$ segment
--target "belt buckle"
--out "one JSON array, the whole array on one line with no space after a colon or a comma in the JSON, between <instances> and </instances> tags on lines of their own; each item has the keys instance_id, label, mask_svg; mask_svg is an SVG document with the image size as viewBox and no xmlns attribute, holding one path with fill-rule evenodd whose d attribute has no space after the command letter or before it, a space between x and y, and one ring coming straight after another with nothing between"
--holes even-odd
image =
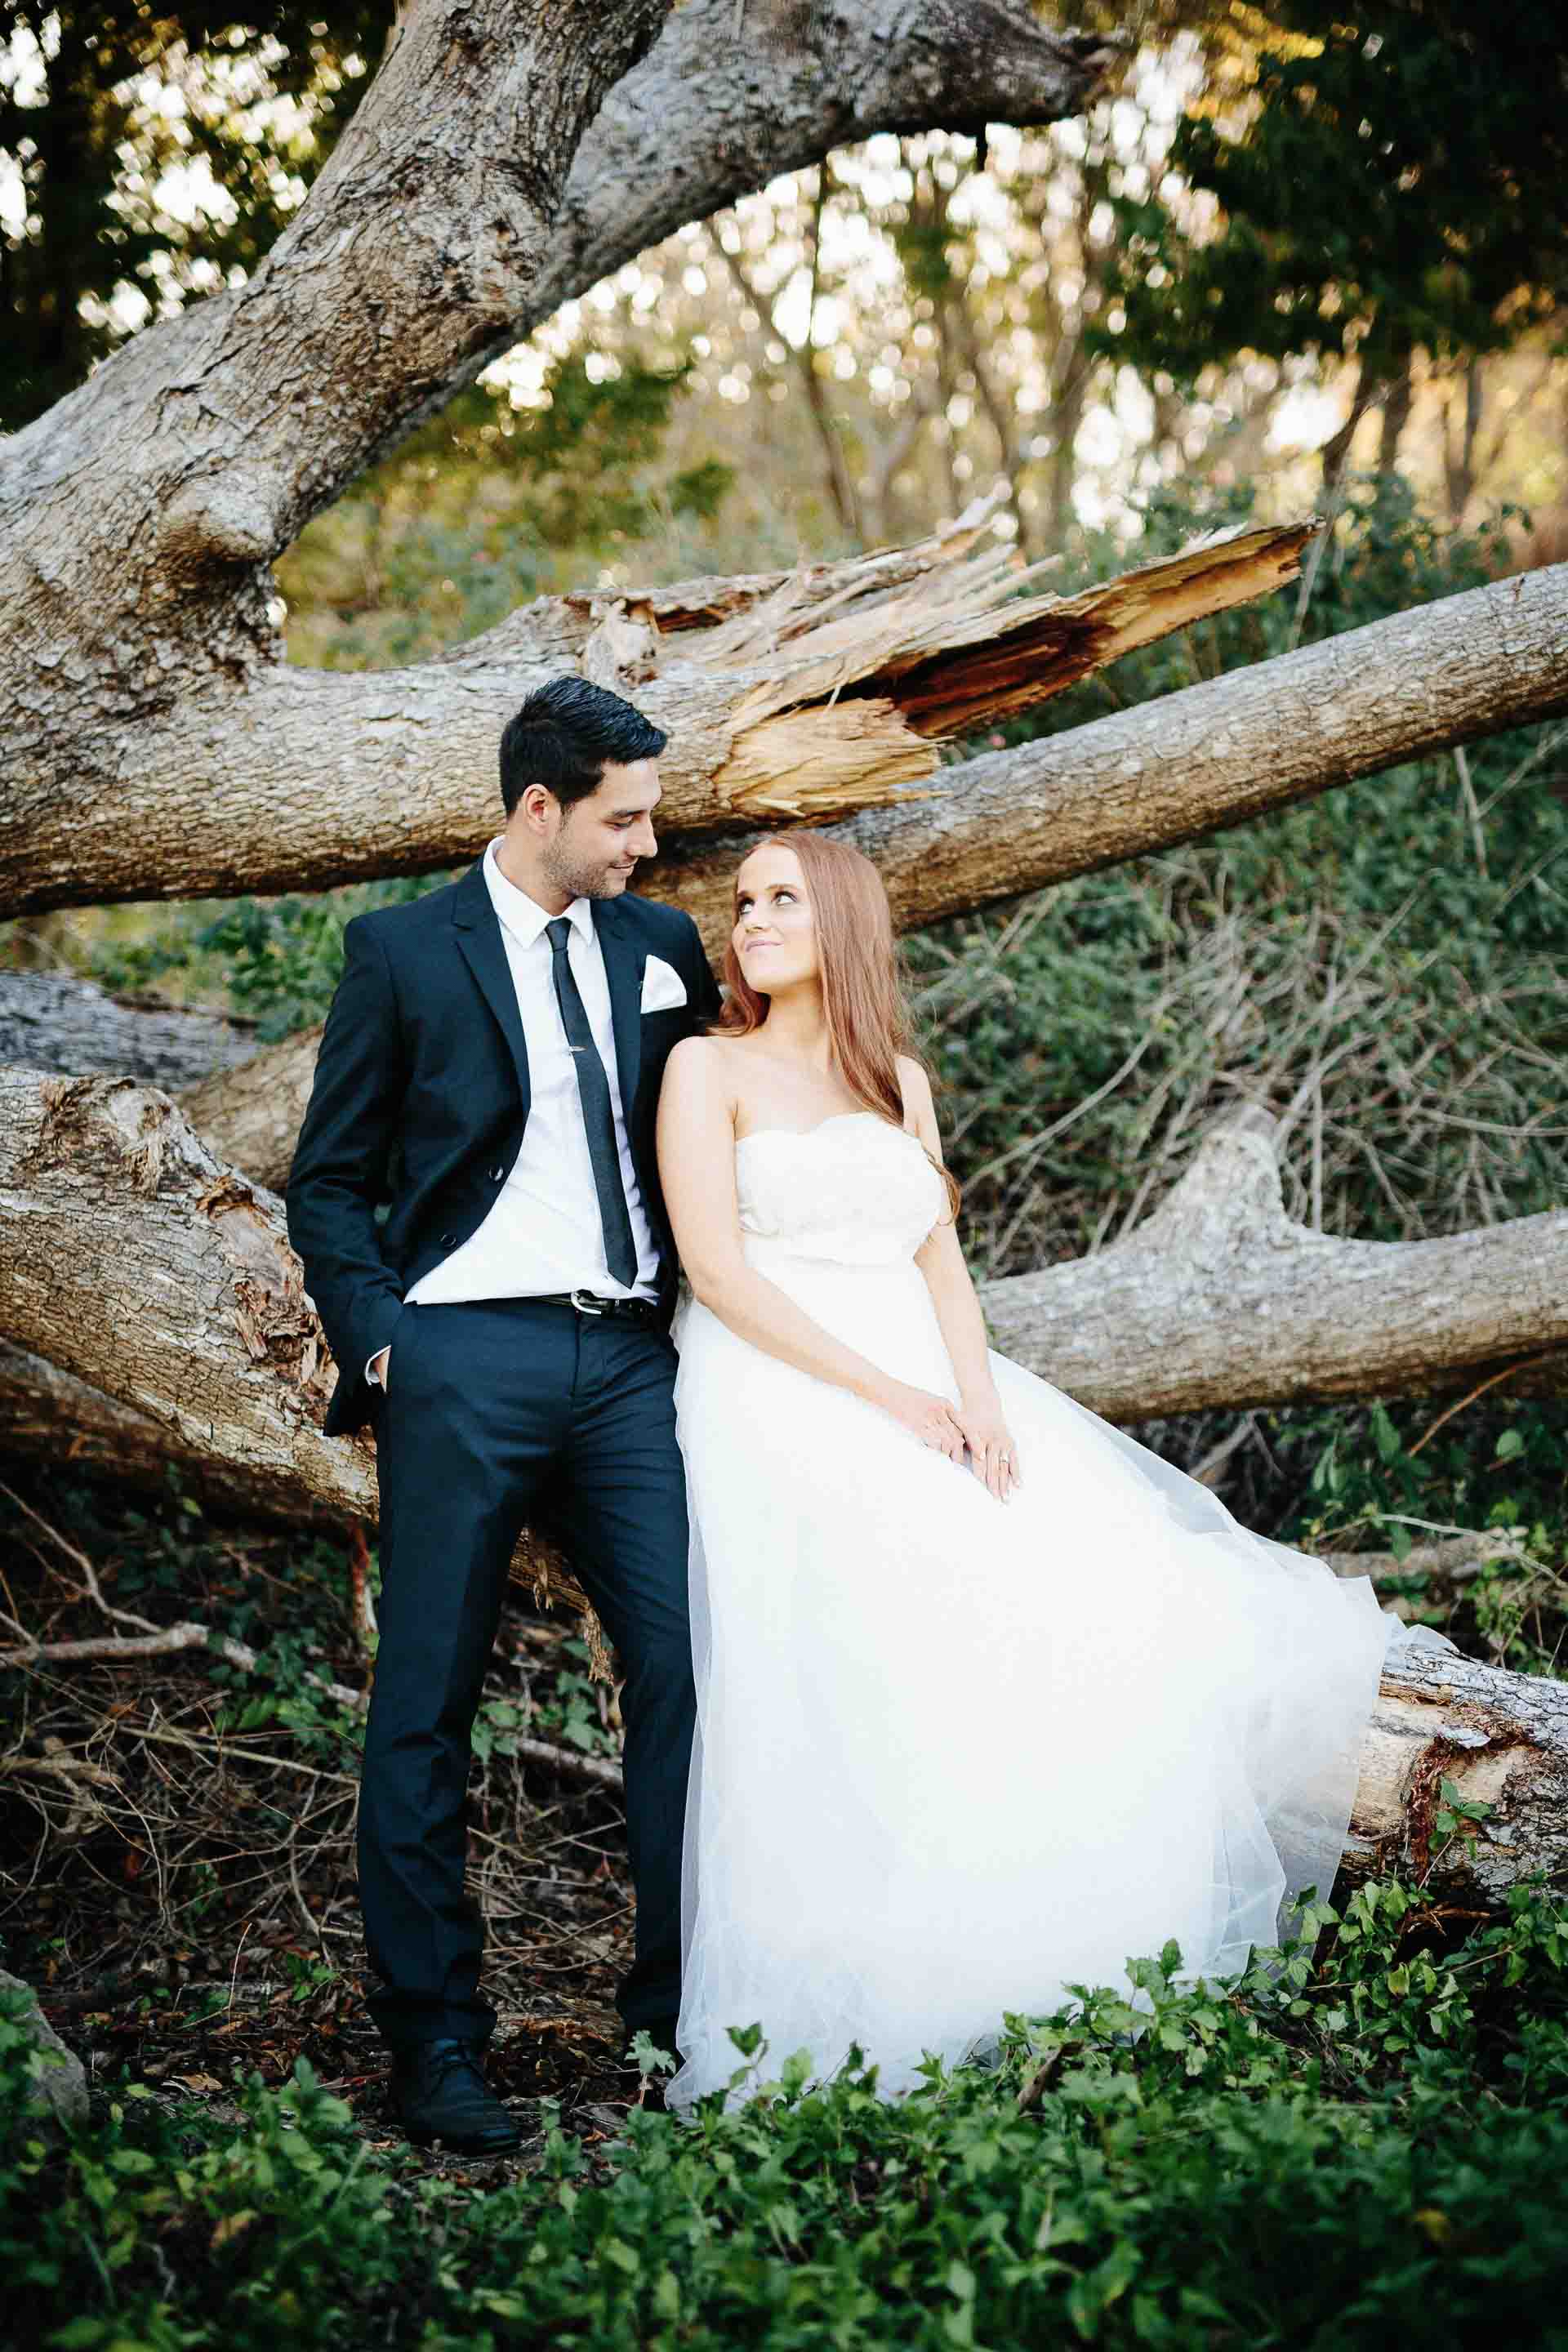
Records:
<instances>
[{"instance_id":1,"label":"belt buckle","mask_svg":"<svg viewBox=\"0 0 1568 2352\"><path fill-rule=\"evenodd\" d=\"M603 1317L607 1311L605 1305L590 1293L583 1289L574 1289L570 1295L571 1302L576 1311L585 1316Z\"/></svg>"}]
</instances>

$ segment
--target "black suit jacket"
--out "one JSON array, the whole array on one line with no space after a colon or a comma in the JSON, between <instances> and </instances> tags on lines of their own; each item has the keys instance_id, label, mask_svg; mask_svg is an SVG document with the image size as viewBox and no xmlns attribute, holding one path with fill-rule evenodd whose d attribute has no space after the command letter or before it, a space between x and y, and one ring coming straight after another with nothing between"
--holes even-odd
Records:
<instances>
[{"instance_id":1,"label":"black suit jacket","mask_svg":"<svg viewBox=\"0 0 1568 2352\"><path fill-rule=\"evenodd\" d=\"M363 1368L390 1339L407 1288L479 1229L517 1158L531 1105L528 1055L502 934L479 864L456 883L415 901L359 915L344 929L345 967L327 1020L287 1192L288 1228L341 1374L323 1425L328 1434L353 1431L370 1417L372 1395ZM667 1318L673 1310L679 1273L655 1154L655 1117L664 1063L677 1041L701 1029L718 1012L720 994L691 918L665 905L625 896L594 902L593 915L608 976L618 1078L635 1168L660 1254L659 1296ZM675 968L688 990L685 1006L641 1014L643 971L650 952Z\"/></svg>"}]
</instances>

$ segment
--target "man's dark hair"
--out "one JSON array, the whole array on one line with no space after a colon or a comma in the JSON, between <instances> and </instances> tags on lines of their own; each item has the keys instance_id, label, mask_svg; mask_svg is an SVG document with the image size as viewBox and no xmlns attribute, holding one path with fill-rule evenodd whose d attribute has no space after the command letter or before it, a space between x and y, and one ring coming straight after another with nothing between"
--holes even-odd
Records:
<instances>
[{"instance_id":1,"label":"man's dark hair","mask_svg":"<svg viewBox=\"0 0 1568 2352\"><path fill-rule=\"evenodd\" d=\"M626 764L660 755L668 737L630 703L609 690L574 675L551 679L531 694L504 728L500 745L500 779L505 811L509 818L529 784L539 784L549 791L564 811L596 790L607 763Z\"/></svg>"}]
</instances>

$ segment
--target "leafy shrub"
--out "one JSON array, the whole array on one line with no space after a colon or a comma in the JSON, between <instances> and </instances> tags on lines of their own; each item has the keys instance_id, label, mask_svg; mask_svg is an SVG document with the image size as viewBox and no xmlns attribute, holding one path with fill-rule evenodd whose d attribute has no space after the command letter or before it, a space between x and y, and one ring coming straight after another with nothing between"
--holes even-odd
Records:
<instances>
[{"instance_id":1,"label":"leafy shrub","mask_svg":"<svg viewBox=\"0 0 1568 2352\"><path fill-rule=\"evenodd\" d=\"M1511 2334L1544 2347L1566 2342L1559 2294L1568 2229L1568 1931L1559 1902L1541 1887L1517 1889L1507 1914L1447 1951L1418 1889L1385 1882L1363 1888L1342 1911L1310 1906L1302 1939L1223 1984L1183 1986L1175 1947L1134 1965L1127 1990L1089 1989L1049 2020L1010 2019L995 2066L930 2067L922 2089L885 2105L862 2068L812 2092L804 2054L775 2062L754 2029L737 2032L738 2110L710 2100L690 2126L639 2110L616 2143L580 2147L547 2102L525 2174L489 2193L426 2176L413 2153L356 2141L349 2111L301 2065L282 2090L242 2084L235 2123L121 2085L102 2119L56 2155L14 2132L0 2180L0 2252L33 2341L68 2352L328 2346L697 2347L1017 2346L1061 2340L1119 2346L1384 2345L1407 2339L1413 2311L1436 2352ZM15 2053L0 2051L6 2095L20 2087Z\"/></svg>"}]
</instances>

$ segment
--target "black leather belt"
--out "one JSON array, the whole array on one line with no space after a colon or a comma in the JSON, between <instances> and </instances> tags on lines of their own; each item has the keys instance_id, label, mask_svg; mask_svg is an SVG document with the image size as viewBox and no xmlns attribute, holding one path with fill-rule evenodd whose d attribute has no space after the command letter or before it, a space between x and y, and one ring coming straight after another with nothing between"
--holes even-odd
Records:
<instances>
[{"instance_id":1,"label":"black leather belt","mask_svg":"<svg viewBox=\"0 0 1568 2352\"><path fill-rule=\"evenodd\" d=\"M660 1311L657 1302L635 1298L607 1297L579 1288L570 1293L531 1295L530 1303L550 1304L572 1307L581 1315L591 1317L607 1317L641 1325L655 1325L660 1320Z\"/></svg>"}]
</instances>

